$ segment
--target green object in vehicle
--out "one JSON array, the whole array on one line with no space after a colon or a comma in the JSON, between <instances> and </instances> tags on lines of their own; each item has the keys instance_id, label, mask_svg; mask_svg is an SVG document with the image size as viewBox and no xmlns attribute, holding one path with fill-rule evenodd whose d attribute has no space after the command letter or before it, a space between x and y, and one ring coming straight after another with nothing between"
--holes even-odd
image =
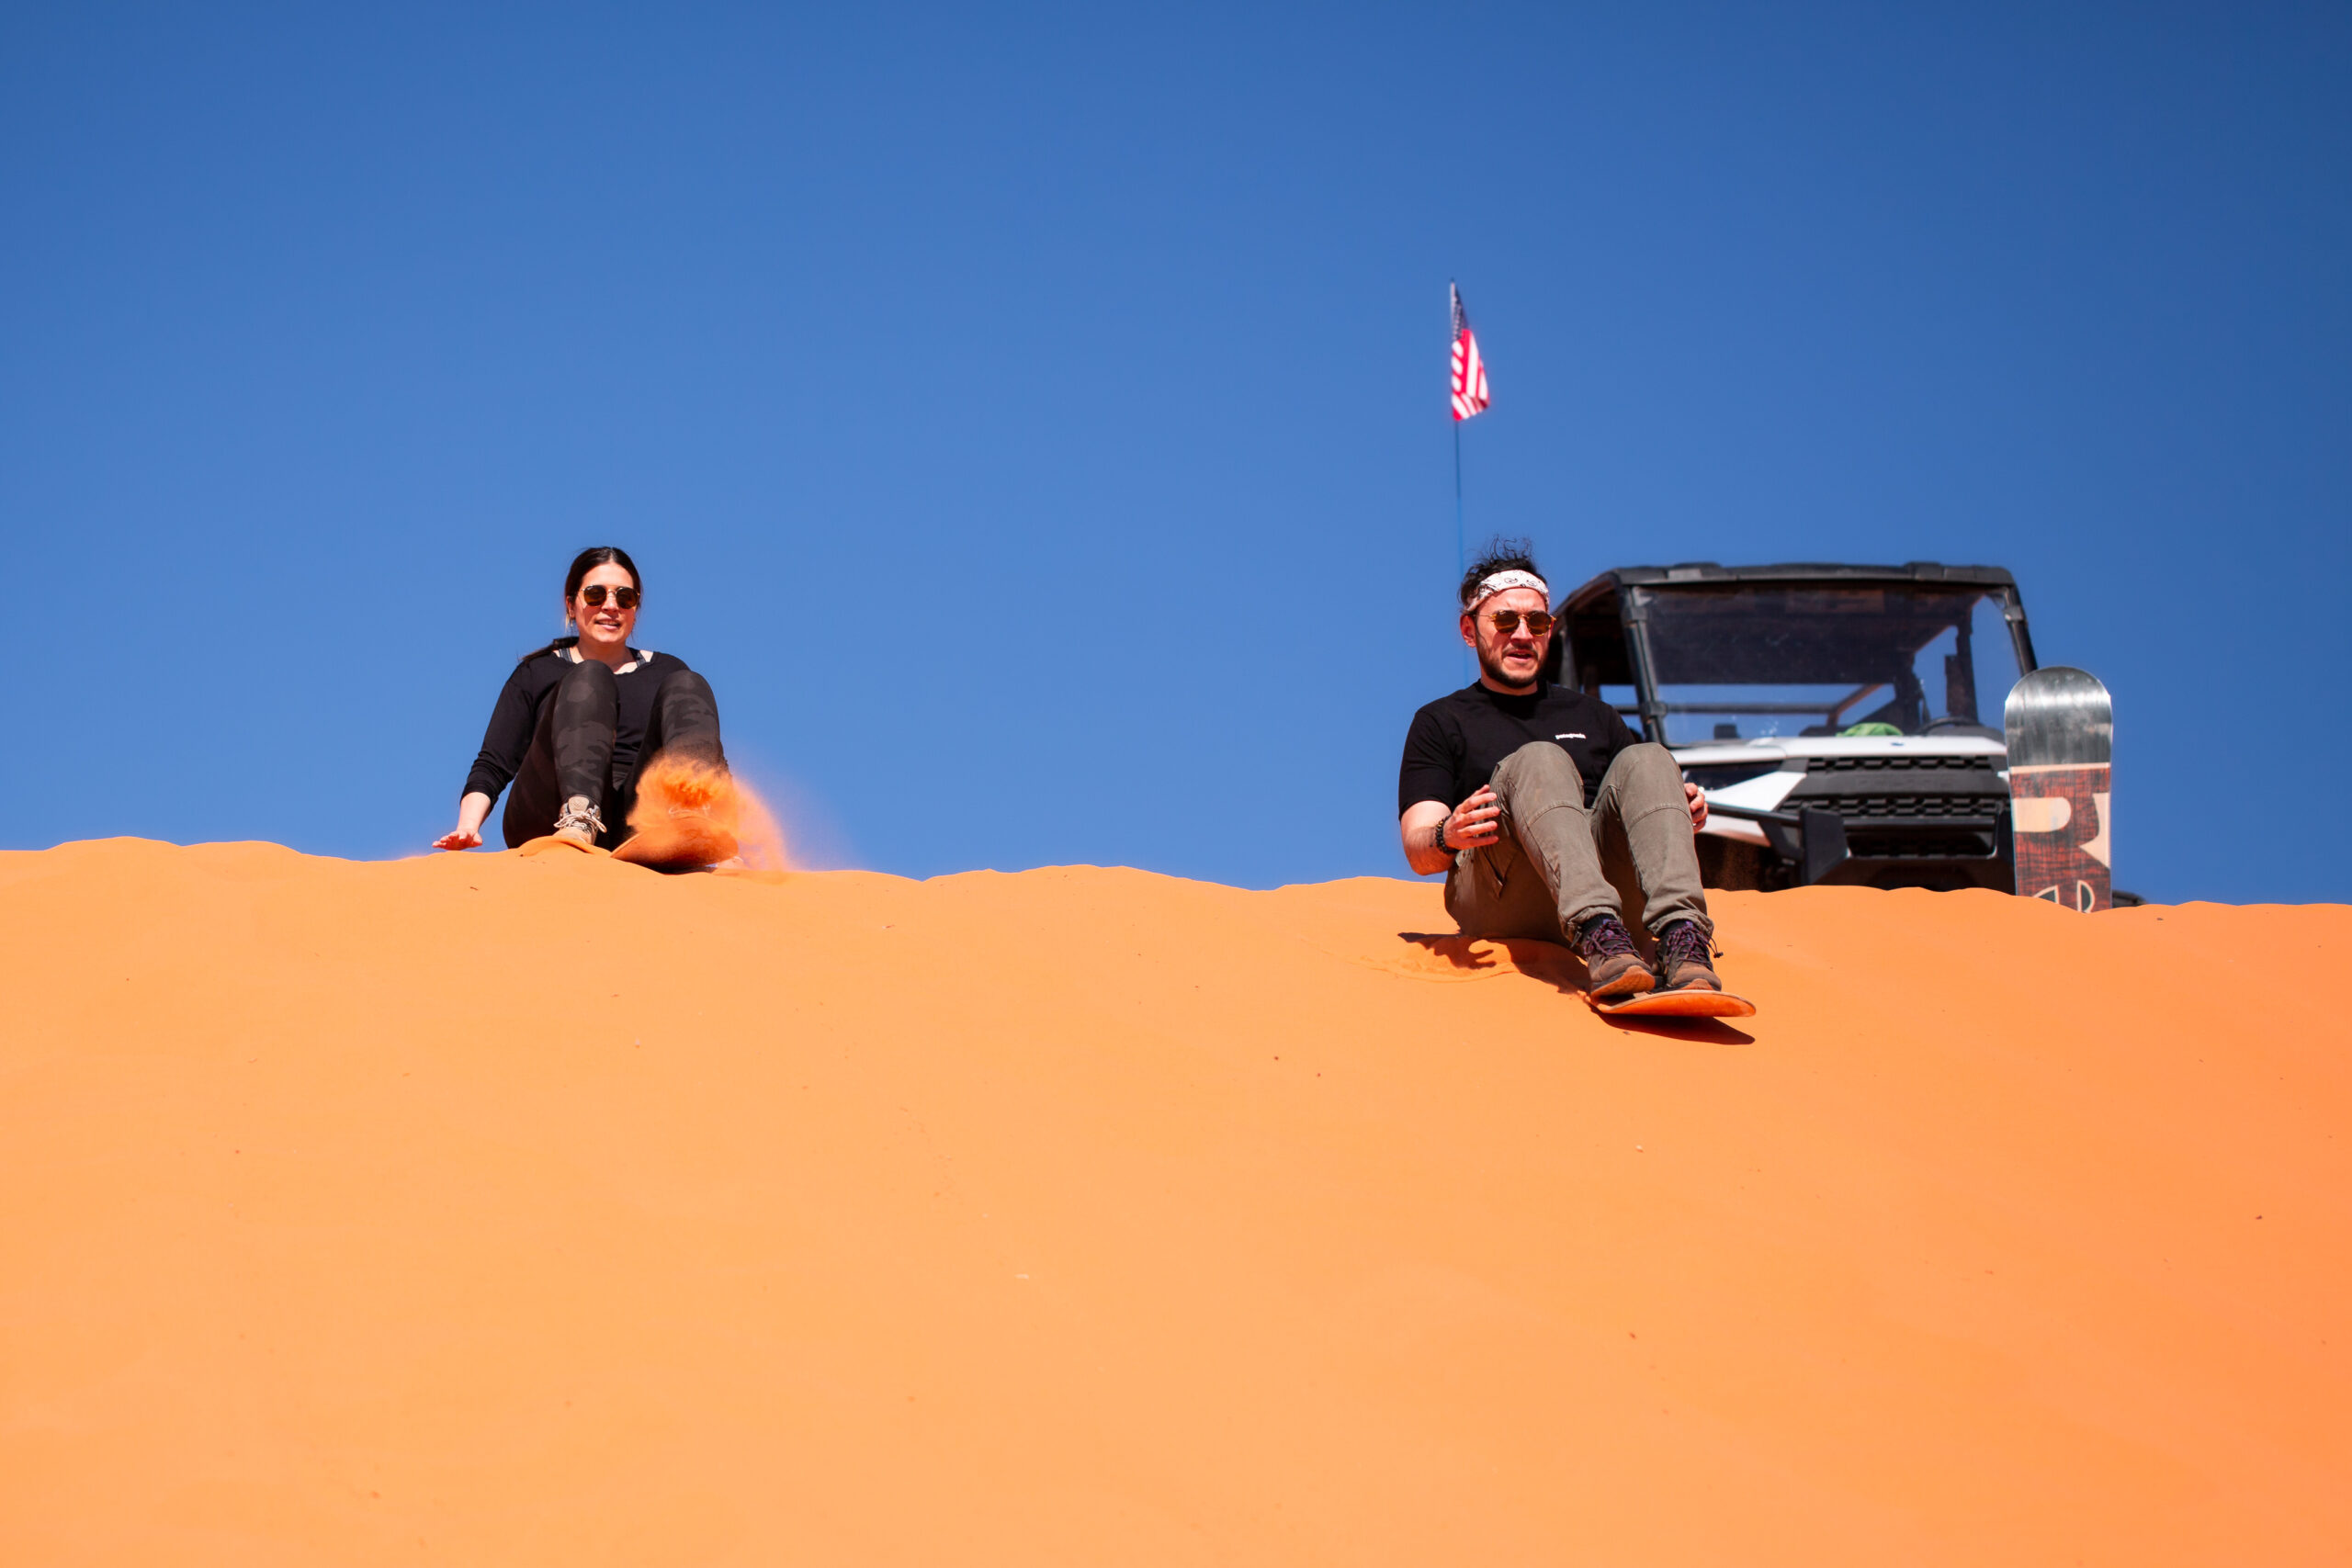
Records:
<instances>
[{"instance_id":1,"label":"green object in vehicle","mask_svg":"<svg viewBox=\"0 0 2352 1568\"><path fill-rule=\"evenodd\" d=\"M1855 724L1838 732L1840 738L1865 737L1899 737L1904 733L1896 725L1882 722L1866 722Z\"/></svg>"}]
</instances>

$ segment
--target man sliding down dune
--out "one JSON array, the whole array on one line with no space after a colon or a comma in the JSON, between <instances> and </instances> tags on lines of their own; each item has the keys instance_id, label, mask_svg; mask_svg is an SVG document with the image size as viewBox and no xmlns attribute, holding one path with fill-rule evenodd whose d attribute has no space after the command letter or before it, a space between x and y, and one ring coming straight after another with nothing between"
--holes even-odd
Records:
<instances>
[{"instance_id":1,"label":"man sliding down dune","mask_svg":"<svg viewBox=\"0 0 2352 1568\"><path fill-rule=\"evenodd\" d=\"M1446 908L1466 936L1565 940L1585 959L1595 1001L1621 1000L1657 989L1723 991L1710 961L1712 933L1692 837L1708 814L1703 792L1685 783L1665 746L1636 739L1614 709L1598 698L1540 678L1554 627L1548 588L1521 542L1494 546L1462 581L1459 634L1477 655L1480 680L1418 710L1406 739L1399 780L1400 833L1406 858L1418 874L1447 874ZM1645 958L1627 923L1628 913L1655 937L1655 962Z\"/></svg>"}]
</instances>

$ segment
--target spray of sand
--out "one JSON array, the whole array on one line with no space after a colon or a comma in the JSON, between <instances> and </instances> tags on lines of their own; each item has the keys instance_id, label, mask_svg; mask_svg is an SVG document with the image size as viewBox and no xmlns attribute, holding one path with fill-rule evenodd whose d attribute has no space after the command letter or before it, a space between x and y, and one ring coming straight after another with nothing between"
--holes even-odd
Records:
<instances>
[{"instance_id":1,"label":"spray of sand","mask_svg":"<svg viewBox=\"0 0 2352 1568\"><path fill-rule=\"evenodd\" d=\"M655 758L639 775L637 798L628 819L634 833L661 832L676 813L702 815L735 837L741 863L753 870L786 870L786 840L773 815L752 789L729 770L693 760L666 754Z\"/></svg>"}]
</instances>

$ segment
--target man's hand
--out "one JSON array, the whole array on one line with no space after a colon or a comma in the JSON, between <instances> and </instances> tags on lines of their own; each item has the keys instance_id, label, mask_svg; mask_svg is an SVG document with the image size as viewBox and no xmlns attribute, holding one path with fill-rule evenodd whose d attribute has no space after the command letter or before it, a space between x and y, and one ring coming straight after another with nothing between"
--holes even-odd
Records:
<instances>
[{"instance_id":1,"label":"man's hand","mask_svg":"<svg viewBox=\"0 0 2352 1568\"><path fill-rule=\"evenodd\" d=\"M1704 826L1709 815L1707 799L1703 789L1697 784L1686 783L1684 786L1687 804L1694 830Z\"/></svg>"},{"instance_id":2,"label":"man's hand","mask_svg":"<svg viewBox=\"0 0 2352 1568\"><path fill-rule=\"evenodd\" d=\"M1409 864L1417 874L1435 875L1451 870L1457 852L1465 848L1477 848L1495 843L1499 836L1498 818L1502 809L1492 788L1482 788L1451 810L1442 801L1421 801L1408 807L1399 818L1401 847ZM1443 831L1442 847L1437 838Z\"/></svg>"},{"instance_id":3,"label":"man's hand","mask_svg":"<svg viewBox=\"0 0 2352 1568\"><path fill-rule=\"evenodd\" d=\"M1491 787L1483 786L1455 807L1446 819L1445 843L1451 852L1467 848L1481 848L1494 843L1499 836L1498 819L1501 810L1498 798Z\"/></svg>"}]
</instances>

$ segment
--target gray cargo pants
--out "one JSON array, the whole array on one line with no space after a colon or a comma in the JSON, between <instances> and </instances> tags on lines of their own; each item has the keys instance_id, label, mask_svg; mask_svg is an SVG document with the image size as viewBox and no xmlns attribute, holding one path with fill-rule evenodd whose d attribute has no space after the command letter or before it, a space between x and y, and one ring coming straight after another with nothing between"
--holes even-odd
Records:
<instances>
[{"instance_id":1,"label":"gray cargo pants","mask_svg":"<svg viewBox=\"0 0 2352 1568\"><path fill-rule=\"evenodd\" d=\"M1653 933L1675 919L1692 919L1713 939L1680 771L1671 754L1658 743L1638 743L1621 752L1609 766L1589 811L1576 764L1562 748L1547 740L1524 745L1498 764L1489 783L1502 808L1495 844L1458 852L1446 882L1445 907L1465 934L1476 937L1528 937L1572 943L1579 925L1604 912Z\"/></svg>"}]
</instances>

